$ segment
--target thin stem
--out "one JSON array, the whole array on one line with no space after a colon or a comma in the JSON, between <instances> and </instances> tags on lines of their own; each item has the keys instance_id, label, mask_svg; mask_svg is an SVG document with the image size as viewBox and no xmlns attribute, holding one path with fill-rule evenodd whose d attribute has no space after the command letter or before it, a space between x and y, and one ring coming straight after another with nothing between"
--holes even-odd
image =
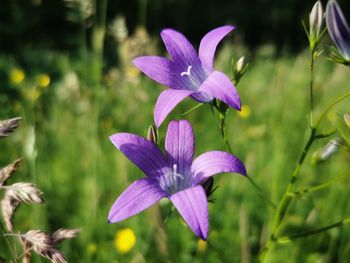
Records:
<instances>
[{"instance_id":1,"label":"thin stem","mask_svg":"<svg viewBox=\"0 0 350 263\"><path fill-rule=\"evenodd\" d=\"M262 190L255 182L250 176L246 176L246 177L252 186L254 187L258 194L260 198L261 198L269 204L272 208L276 209L277 207L275 203L274 203L269 199L264 196Z\"/></svg>"},{"instance_id":2,"label":"thin stem","mask_svg":"<svg viewBox=\"0 0 350 263\"><path fill-rule=\"evenodd\" d=\"M164 223L165 225L167 221L170 217L175 209L175 208L176 207L172 206L165 219L164 218Z\"/></svg>"},{"instance_id":3,"label":"thin stem","mask_svg":"<svg viewBox=\"0 0 350 263\"><path fill-rule=\"evenodd\" d=\"M277 239L276 241L279 243L284 243L289 242L294 239L305 237L323 232L331 229L334 228L342 226L346 224L350 224L350 218L347 218L342 220L323 227L317 229L306 231L301 233L288 236L285 236Z\"/></svg>"},{"instance_id":4,"label":"thin stem","mask_svg":"<svg viewBox=\"0 0 350 263\"><path fill-rule=\"evenodd\" d=\"M273 246L276 240L277 240L276 235L283 219L292 200L292 198L289 194L291 191L301 170L301 167L310 148L315 139L316 132L316 128L311 128L310 136L305 144L296 164L289 183L286 190L281 199L278 205L274 218L272 228L272 232L269 240L260 253L259 258L260 263L264 261L268 252Z\"/></svg>"},{"instance_id":5,"label":"thin stem","mask_svg":"<svg viewBox=\"0 0 350 263\"><path fill-rule=\"evenodd\" d=\"M17 252L16 254L8 239L7 236L9 236L9 234L5 232L5 229L2 223L0 221L0 226L2 233L3 236L10 250L11 255L15 262L17 262Z\"/></svg>"},{"instance_id":6,"label":"thin stem","mask_svg":"<svg viewBox=\"0 0 350 263\"><path fill-rule=\"evenodd\" d=\"M314 105L313 92L313 88L314 70L314 64L315 50L311 50L310 59L310 83L309 87L310 95L310 126L312 129L313 125L313 111Z\"/></svg>"},{"instance_id":7,"label":"thin stem","mask_svg":"<svg viewBox=\"0 0 350 263\"><path fill-rule=\"evenodd\" d=\"M225 121L226 119L226 113L220 113L220 126L221 134L228 150L232 155L232 149L229 141L227 135L227 130Z\"/></svg>"},{"instance_id":8,"label":"thin stem","mask_svg":"<svg viewBox=\"0 0 350 263\"><path fill-rule=\"evenodd\" d=\"M330 104L328 106L322 113L316 123L315 128L317 128L328 112L337 104L343 100L349 97L350 96L350 92L348 92L344 94L335 100Z\"/></svg>"},{"instance_id":9,"label":"thin stem","mask_svg":"<svg viewBox=\"0 0 350 263\"><path fill-rule=\"evenodd\" d=\"M321 190L336 182L337 182L349 176L350 175L343 175L327 181L323 183L309 188L305 188L301 190L288 193L288 195L292 196L293 197L301 196L301 195L312 192Z\"/></svg>"},{"instance_id":10,"label":"thin stem","mask_svg":"<svg viewBox=\"0 0 350 263\"><path fill-rule=\"evenodd\" d=\"M198 103L197 105L188 110L184 113L181 115L184 116L193 111L197 109L203 105L205 104L203 103Z\"/></svg>"},{"instance_id":11,"label":"thin stem","mask_svg":"<svg viewBox=\"0 0 350 263\"><path fill-rule=\"evenodd\" d=\"M221 113L220 111L220 128L222 137L225 143L228 150L232 155L233 153L229 140L228 141L227 130L225 121L226 119L226 115L227 111L224 112L226 113ZM276 205L269 199L264 195L262 190L254 181L250 176L246 176L250 184L251 184L258 194L260 198L261 198L271 206L271 207L276 208Z\"/></svg>"}]
</instances>

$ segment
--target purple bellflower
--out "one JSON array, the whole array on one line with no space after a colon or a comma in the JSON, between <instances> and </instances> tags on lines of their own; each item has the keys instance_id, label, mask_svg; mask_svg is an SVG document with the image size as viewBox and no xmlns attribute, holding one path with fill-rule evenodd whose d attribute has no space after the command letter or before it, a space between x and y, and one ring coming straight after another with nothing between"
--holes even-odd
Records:
<instances>
[{"instance_id":1,"label":"purple bellflower","mask_svg":"<svg viewBox=\"0 0 350 263\"><path fill-rule=\"evenodd\" d=\"M345 64L350 64L350 29L339 5L335 0L331 0L327 3L325 15L327 27L330 36L337 48L340 53L334 57L339 62Z\"/></svg>"},{"instance_id":2,"label":"purple bellflower","mask_svg":"<svg viewBox=\"0 0 350 263\"><path fill-rule=\"evenodd\" d=\"M234 30L234 26L222 26L207 33L200 42L199 55L192 45L183 34L171 29L166 29L161 32L161 36L168 52L171 56L171 60L163 57L151 56L137 57L133 62L139 69L149 77L157 82L170 88L162 92L158 98L154 111L155 126L159 127L171 110L180 102L185 98L189 96L198 101L204 103L211 102L215 97L235 109L240 110L241 106L240 99L236 90L230 79L223 73L213 69L215 50L220 41L229 33Z\"/></svg>"},{"instance_id":3,"label":"purple bellflower","mask_svg":"<svg viewBox=\"0 0 350 263\"><path fill-rule=\"evenodd\" d=\"M246 175L246 170L244 164L235 156L222 151L213 151L207 152L199 156L194 160L194 136L192 128L189 122L185 120L178 121L170 121L165 140L165 155L157 146L157 145L146 139L130 133L118 133L111 136L110 139L115 146L130 160L144 172L147 176L133 182L119 197L115 202L110 210L108 217L108 223L116 223L132 216L144 210L157 202L164 197L169 198L187 224L197 236L204 240L207 240L209 219L207 196L201 184L212 176L219 173L232 172Z\"/></svg>"}]
</instances>

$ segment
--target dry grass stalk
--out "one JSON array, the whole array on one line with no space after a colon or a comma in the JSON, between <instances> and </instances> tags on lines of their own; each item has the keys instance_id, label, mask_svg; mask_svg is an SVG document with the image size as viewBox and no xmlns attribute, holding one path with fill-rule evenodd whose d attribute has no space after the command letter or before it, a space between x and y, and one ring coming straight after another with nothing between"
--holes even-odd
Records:
<instances>
[{"instance_id":1,"label":"dry grass stalk","mask_svg":"<svg viewBox=\"0 0 350 263\"><path fill-rule=\"evenodd\" d=\"M0 170L0 186L4 184L6 181L6 180L10 178L12 174L16 171L16 170L20 165L22 160L21 158L14 161L14 162L6 166Z\"/></svg>"},{"instance_id":2,"label":"dry grass stalk","mask_svg":"<svg viewBox=\"0 0 350 263\"><path fill-rule=\"evenodd\" d=\"M19 123L20 117L16 117L11 119L5 120L0 121L0 138L5 137L6 137L11 133L18 127Z\"/></svg>"},{"instance_id":3,"label":"dry grass stalk","mask_svg":"<svg viewBox=\"0 0 350 263\"><path fill-rule=\"evenodd\" d=\"M52 245L53 245L51 237L47 234L40 230L31 230L24 234L21 234L21 237L26 246L30 246L33 250L39 254L42 254L44 250L45 251L49 250Z\"/></svg>"},{"instance_id":4,"label":"dry grass stalk","mask_svg":"<svg viewBox=\"0 0 350 263\"><path fill-rule=\"evenodd\" d=\"M34 184L30 183L26 183L20 182L21 183L16 183L8 186L4 186L3 189L5 189L8 196L13 199L21 202L30 203L43 203L43 199L41 197L42 193Z\"/></svg>"},{"instance_id":5,"label":"dry grass stalk","mask_svg":"<svg viewBox=\"0 0 350 263\"><path fill-rule=\"evenodd\" d=\"M21 239L23 250L23 254L22 263L31 263L31 246L29 242L23 239Z\"/></svg>"},{"instance_id":6,"label":"dry grass stalk","mask_svg":"<svg viewBox=\"0 0 350 263\"><path fill-rule=\"evenodd\" d=\"M52 238L55 244L57 244L62 241L66 239L69 239L77 237L80 231L79 229L68 229L60 228L52 234Z\"/></svg>"},{"instance_id":7,"label":"dry grass stalk","mask_svg":"<svg viewBox=\"0 0 350 263\"><path fill-rule=\"evenodd\" d=\"M5 192L5 194L2 200L1 201L0 205L5 225L8 231L13 232L13 222L14 214L20 203L21 202L12 198Z\"/></svg>"},{"instance_id":8,"label":"dry grass stalk","mask_svg":"<svg viewBox=\"0 0 350 263\"><path fill-rule=\"evenodd\" d=\"M75 229L59 229L51 235L47 234L40 230L31 230L26 233L21 235L22 240L26 247L24 248L26 249L29 247L35 251L38 254L51 260L51 262L58 263L66 263L66 260L62 252L60 252L57 248L58 243L66 239L70 239L76 237L81 230Z\"/></svg>"}]
</instances>

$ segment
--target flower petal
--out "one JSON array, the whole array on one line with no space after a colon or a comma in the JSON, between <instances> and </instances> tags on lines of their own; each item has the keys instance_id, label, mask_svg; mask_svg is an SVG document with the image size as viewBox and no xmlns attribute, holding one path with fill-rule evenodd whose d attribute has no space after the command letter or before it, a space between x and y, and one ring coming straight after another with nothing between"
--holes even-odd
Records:
<instances>
[{"instance_id":1,"label":"flower petal","mask_svg":"<svg viewBox=\"0 0 350 263\"><path fill-rule=\"evenodd\" d=\"M159 127L162 123L168 114L172 111L175 106L185 98L189 96L193 93L193 91L187 90L181 90L170 89L163 91L159 96L155 106L154 113L154 117L156 126Z\"/></svg>"},{"instance_id":2,"label":"flower petal","mask_svg":"<svg viewBox=\"0 0 350 263\"><path fill-rule=\"evenodd\" d=\"M192 165L192 173L194 178L193 185L199 184L205 179L216 174L221 173L231 172L235 173L239 173L246 176L246 170L244 165L240 159L233 155L226 152L220 151L211 151L203 154L197 157L194 161Z\"/></svg>"},{"instance_id":3,"label":"flower petal","mask_svg":"<svg viewBox=\"0 0 350 263\"><path fill-rule=\"evenodd\" d=\"M200 85L199 91L203 91L227 104L231 107L235 109L240 110L241 104L240 98L237 91L229 78L225 74L218 71L213 71L209 76L201 86Z\"/></svg>"},{"instance_id":4,"label":"flower petal","mask_svg":"<svg viewBox=\"0 0 350 263\"><path fill-rule=\"evenodd\" d=\"M199 57L202 64L208 71L209 72L213 72L214 57L217 46L222 39L236 27L232 26L223 26L218 28L217 28L209 32L202 38L199 49Z\"/></svg>"},{"instance_id":5,"label":"flower petal","mask_svg":"<svg viewBox=\"0 0 350 263\"><path fill-rule=\"evenodd\" d=\"M184 69L181 71L187 71L189 65L190 66L195 67L196 65L200 65L200 61L196 52L192 45L183 34L177 31L170 29L165 29L161 31L161 36L168 52L171 56L173 61L179 66Z\"/></svg>"},{"instance_id":6,"label":"flower petal","mask_svg":"<svg viewBox=\"0 0 350 263\"><path fill-rule=\"evenodd\" d=\"M108 219L108 223L115 223L130 217L142 211L151 206L167 195L159 186L155 180L151 178L143 178L136 181L129 186L119 197L115 202L109 212Z\"/></svg>"},{"instance_id":7,"label":"flower petal","mask_svg":"<svg viewBox=\"0 0 350 263\"><path fill-rule=\"evenodd\" d=\"M209 218L207 198L204 190L202 186L198 186L175 193L170 198L170 199L184 220L196 235L200 237L201 239L206 240L208 235L208 230Z\"/></svg>"},{"instance_id":8,"label":"flower petal","mask_svg":"<svg viewBox=\"0 0 350 263\"><path fill-rule=\"evenodd\" d=\"M133 62L136 67L149 77L159 83L168 87L172 85L173 81L172 73L173 67L173 62L167 59L162 57L152 56L142 56L144 57L139 57L134 59Z\"/></svg>"},{"instance_id":9,"label":"flower petal","mask_svg":"<svg viewBox=\"0 0 350 263\"><path fill-rule=\"evenodd\" d=\"M130 160L142 170L146 175L151 176L158 176L163 174L164 169L167 169L167 165L164 156L158 147L153 143L146 139L133 134L127 133L118 133L111 136L110 135L110 139L115 146Z\"/></svg>"},{"instance_id":10,"label":"flower petal","mask_svg":"<svg viewBox=\"0 0 350 263\"><path fill-rule=\"evenodd\" d=\"M325 15L328 31L333 41L337 47L339 51L344 57L346 59L350 59L350 29L348 25L340 7L336 1L330 0L327 5Z\"/></svg>"},{"instance_id":11,"label":"flower petal","mask_svg":"<svg viewBox=\"0 0 350 263\"><path fill-rule=\"evenodd\" d=\"M191 166L193 160L195 147L194 142L194 135L192 127L190 123L186 120L182 120L178 121L171 121L168 126L165 142L166 158L167 156L168 166L173 167L173 165L177 165L177 172L182 175L186 176L190 176Z\"/></svg>"}]
</instances>

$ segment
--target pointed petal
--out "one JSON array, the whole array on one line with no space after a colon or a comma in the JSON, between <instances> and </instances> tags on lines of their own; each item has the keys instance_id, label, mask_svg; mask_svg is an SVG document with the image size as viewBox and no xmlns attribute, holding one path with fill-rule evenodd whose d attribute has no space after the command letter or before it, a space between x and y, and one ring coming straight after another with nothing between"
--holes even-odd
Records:
<instances>
[{"instance_id":1,"label":"pointed petal","mask_svg":"<svg viewBox=\"0 0 350 263\"><path fill-rule=\"evenodd\" d=\"M162 170L167 169L164 155L162 153L158 147L153 143L146 139L133 134L127 133L118 133L111 136L110 135L110 139L115 146L130 160L142 170L146 175L151 176L157 176L163 174Z\"/></svg>"},{"instance_id":2,"label":"pointed petal","mask_svg":"<svg viewBox=\"0 0 350 263\"><path fill-rule=\"evenodd\" d=\"M230 172L235 173L239 173L246 176L246 170L244 165L240 159L233 155L226 152L220 151L211 151L203 154L197 157L194 161L192 165L192 172L194 179L193 185L198 184L205 179L216 174Z\"/></svg>"},{"instance_id":3,"label":"pointed petal","mask_svg":"<svg viewBox=\"0 0 350 263\"><path fill-rule=\"evenodd\" d=\"M327 27L329 33L333 41L337 47L342 56L343 55L345 59L350 59L350 29L348 25L341 9L337 2L333 0L330 0L327 4L325 15Z\"/></svg>"},{"instance_id":4,"label":"pointed petal","mask_svg":"<svg viewBox=\"0 0 350 263\"><path fill-rule=\"evenodd\" d=\"M173 61L183 69L182 71L186 71L189 65L192 65L194 68L196 65L200 65L200 61L196 52L192 45L183 34L177 31L170 29L165 29L161 32L161 36L168 52L171 56Z\"/></svg>"},{"instance_id":5,"label":"pointed petal","mask_svg":"<svg viewBox=\"0 0 350 263\"><path fill-rule=\"evenodd\" d=\"M202 64L208 71L209 72L213 72L214 57L217 46L222 39L236 27L232 26L223 26L218 28L217 28L209 32L202 38L199 49L199 57Z\"/></svg>"},{"instance_id":6,"label":"pointed petal","mask_svg":"<svg viewBox=\"0 0 350 263\"><path fill-rule=\"evenodd\" d=\"M193 91L185 90L181 90L170 89L163 91L159 96L155 106L154 113L154 117L156 126L159 127L162 123L168 114L172 111L175 106L185 98L189 96L193 93Z\"/></svg>"},{"instance_id":7,"label":"pointed petal","mask_svg":"<svg viewBox=\"0 0 350 263\"><path fill-rule=\"evenodd\" d=\"M108 219L108 223L115 223L130 217L146 209L154 204L167 195L159 186L155 180L151 178L143 178L136 181L129 186L119 197L115 202L109 212Z\"/></svg>"},{"instance_id":8,"label":"pointed petal","mask_svg":"<svg viewBox=\"0 0 350 263\"><path fill-rule=\"evenodd\" d=\"M196 235L200 237L201 239L206 240L208 235L208 230L209 218L207 198L204 190L201 186L197 186L176 193L171 196L170 199L184 220Z\"/></svg>"},{"instance_id":9,"label":"pointed petal","mask_svg":"<svg viewBox=\"0 0 350 263\"><path fill-rule=\"evenodd\" d=\"M144 57L139 57L134 59L133 62L136 67L149 77L154 80L160 84L167 86L171 86L173 82L172 72L173 68L173 62L167 59L162 57L152 56L142 56Z\"/></svg>"},{"instance_id":10,"label":"pointed petal","mask_svg":"<svg viewBox=\"0 0 350 263\"><path fill-rule=\"evenodd\" d=\"M168 126L165 142L166 158L167 156L168 166L173 167L174 164L177 165L177 172L182 175L190 175L191 165L193 160L195 147L194 142L194 135L192 127L190 123L186 120L181 120L179 121L171 121Z\"/></svg>"},{"instance_id":11,"label":"pointed petal","mask_svg":"<svg viewBox=\"0 0 350 263\"><path fill-rule=\"evenodd\" d=\"M229 78L225 74L218 71L213 71L205 81L200 87L199 90L207 93L211 96L219 99L231 107L235 109L240 110L241 104L240 98L237 91Z\"/></svg>"}]
</instances>

